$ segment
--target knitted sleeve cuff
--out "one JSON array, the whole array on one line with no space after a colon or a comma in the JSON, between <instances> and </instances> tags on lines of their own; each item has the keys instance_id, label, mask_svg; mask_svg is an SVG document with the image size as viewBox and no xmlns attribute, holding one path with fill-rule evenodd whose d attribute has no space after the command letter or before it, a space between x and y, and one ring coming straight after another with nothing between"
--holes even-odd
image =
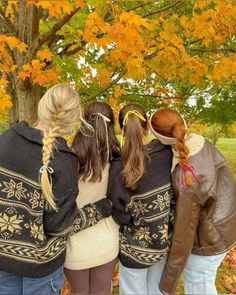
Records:
<instances>
[{"instance_id":1,"label":"knitted sleeve cuff","mask_svg":"<svg viewBox=\"0 0 236 295\"><path fill-rule=\"evenodd\" d=\"M102 216L103 217L109 217L112 213L112 203L108 198L104 198L100 200L93 204L95 205L97 210Z\"/></svg>"}]
</instances>

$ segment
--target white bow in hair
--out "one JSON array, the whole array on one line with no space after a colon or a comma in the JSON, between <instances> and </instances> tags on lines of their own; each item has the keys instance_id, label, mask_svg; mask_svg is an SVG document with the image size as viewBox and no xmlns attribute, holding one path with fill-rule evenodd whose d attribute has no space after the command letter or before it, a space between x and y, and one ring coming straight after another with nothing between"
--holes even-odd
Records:
<instances>
[{"instance_id":1,"label":"white bow in hair","mask_svg":"<svg viewBox=\"0 0 236 295\"><path fill-rule=\"evenodd\" d=\"M105 125L106 134L106 138L107 152L107 163L109 160L109 146L108 131L107 122L108 124L111 120L107 117L104 115L100 113L94 113L90 115L91 120L92 119L96 118L96 128L95 132L97 132L97 127L98 129L97 122L98 124L97 120L99 116L100 117L102 118Z\"/></svg>"}]
</instances>

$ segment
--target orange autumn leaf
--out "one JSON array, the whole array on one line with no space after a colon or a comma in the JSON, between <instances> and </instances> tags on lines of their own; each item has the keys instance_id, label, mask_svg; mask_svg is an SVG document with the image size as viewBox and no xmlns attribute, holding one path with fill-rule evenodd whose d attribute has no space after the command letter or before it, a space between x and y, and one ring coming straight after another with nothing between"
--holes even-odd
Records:
<instances>
[{"instance_id":1,"label":"orange autumn leaf","mask_svg":"<svg viewBox=\"0 0 236 295\"><path fill-rule=\"evenodd\" d=\"M78 7L82 7L81 8L85 5L85 1L83 0L76 0L75 4L77 8Z\"/></svg>"},{"instance_id":2,"label":"orange autumn leaf","mask_svg":"<svg viewBox=\"0 0 236 295\"><path fill-rule=\"evenodd\" d=\"M52 53L49 49L45 49L40 51L39 52L39 58L42 60L47 59L45 60L51 61L53 53L52 55Z\"/></svg>"},{"instance_id":3,"label":"orange autumn leaf","mask_svg":"<svg viewBox=\"0 0 236 295\"><path fill-rule=\"evenodd\" d=\"M18 73L18 77L22 79L23 80L24 80L29 77L31 76L29 75L31 75L29 71L21 71L19 72Z\"/></svg>"},{"instance_id":4,"label":"orange autumn leaf","mask_svg":"<svg viewBox=\"0 0 236 295\"><path fill-rule=\"evenodd\" d=\"M51 69L49 69L48 71L47 69L46 77L47 75L48 82L52 82L57 83L58 82L58 78L56 73Z\"/></svg>"}]
</instances>

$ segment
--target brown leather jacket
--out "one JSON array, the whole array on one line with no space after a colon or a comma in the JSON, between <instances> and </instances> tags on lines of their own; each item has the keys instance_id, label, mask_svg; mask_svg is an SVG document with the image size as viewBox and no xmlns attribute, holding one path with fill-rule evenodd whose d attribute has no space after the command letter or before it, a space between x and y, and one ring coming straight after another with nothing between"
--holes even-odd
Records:
<instances>
[{"instance_id":1,"label":"brown leather jacket","mask_svg":"<svg viewBox=\"0 0 236 295\"><path fill-rule=\"evenodd\" d=\"M183 188L180 182L181 177L180 173L182 173L177 166L172 175L172 182L176 199L176 207L174 229L171 245L164 271L163 271L159 286L162 293L167 294L174 294L180 274L184 268L190 253L202 256L209 256L225 252L233 246L236 242L236 187L232 175L224 158L214 146L209 142L204 140L201 149L193 155L189 157L188 163L195 168L195 173L202 183L199 186L195 180L193 186L187 185ZM202 137L196 134L198 138Z\"/></svg>"}]
</instances>

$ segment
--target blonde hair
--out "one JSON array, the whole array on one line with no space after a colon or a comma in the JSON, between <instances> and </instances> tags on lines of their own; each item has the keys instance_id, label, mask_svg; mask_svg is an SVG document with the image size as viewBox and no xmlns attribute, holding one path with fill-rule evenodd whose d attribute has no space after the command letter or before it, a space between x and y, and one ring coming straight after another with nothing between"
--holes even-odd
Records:
<instances>
[{"instance_id":1,"label":"blonde hair","mask_svg":"<svg viewBox=\"0 0 236 295\"><path fill-rule=\"evenodd\" d=\"M61 137L71 132L73 129L76 123L83 121L83 116L80 104L80 100L78 95L76 91L72 89L69 85L63 84L59 84L50 88L44 95L39 102L38 109L38 117L44 124L45 128L44 132L43 141L42 156L43 168L41 172L41 180L42 191L45 198L49 204L53 209L57 211L57 208L55 203L50 180L48 176L48 169L54 146L56 137Z\"/></svg>"}]
</instances>

